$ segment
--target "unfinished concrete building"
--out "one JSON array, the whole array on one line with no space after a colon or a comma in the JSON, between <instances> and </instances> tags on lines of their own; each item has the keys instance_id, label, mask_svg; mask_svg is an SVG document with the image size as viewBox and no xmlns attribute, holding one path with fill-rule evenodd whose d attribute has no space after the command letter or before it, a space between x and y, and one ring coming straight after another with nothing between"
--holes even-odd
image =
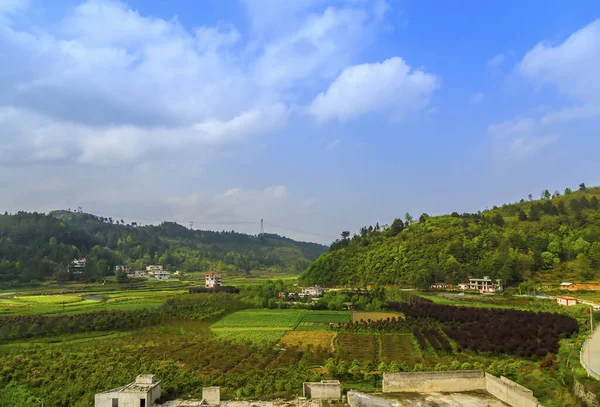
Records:
<instances>
[{"instance_id":1,"label":"unfinished concrete building","mask_svg":"<svg viewBox=\"0 0 600 407\"><path fill-rule=\"evenodd\" d=\"M303 385L303 393L304 397L315 399L328 400L339 400L341 397L341 383L337 380L323 380L320 382L305 382Z\"/></svg>"},{"instance_id":2,"label":"unfinished concrete building","mask_svg":"<svg viewBox=\"0 0 600 407\"><path fill-rule=\"evenodd\" d=\"M125 386L114 389L101 393L95 395L95 407L151 407L161 395L161 382L157 380L153 374L142 374L137 376L135 381Z\"/></svg>"}]
</instances>

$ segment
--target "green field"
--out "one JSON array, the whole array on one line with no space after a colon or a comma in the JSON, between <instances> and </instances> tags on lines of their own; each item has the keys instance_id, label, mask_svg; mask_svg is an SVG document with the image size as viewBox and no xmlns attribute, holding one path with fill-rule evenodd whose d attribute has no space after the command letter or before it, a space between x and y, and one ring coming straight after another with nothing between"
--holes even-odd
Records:
<instances>
[{"instance_id":1,"label":"green field","mask_svg":"<svg viewBox=\"0 0 600 407\"><path fill-rule=\"evenodd\" d=\"M158 307L168 298L186 292L185 290L179 289L168 290L143 289L128 291L91 291L83 293L54 294L44 295L37 294L33 295L20 294L0 295L0 316L25 315L65 315L96 311L129 310Z\"/></svg>"}]
</instances>

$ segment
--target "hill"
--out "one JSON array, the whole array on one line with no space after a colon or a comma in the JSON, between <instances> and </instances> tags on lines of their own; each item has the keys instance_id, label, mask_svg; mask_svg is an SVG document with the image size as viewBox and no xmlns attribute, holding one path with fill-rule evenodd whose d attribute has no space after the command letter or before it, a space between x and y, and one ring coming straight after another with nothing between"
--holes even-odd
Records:
<instances>
[{"instance_id":1,"label":"hill","mask_svg":"<svg viewBox=\"0 0 600 407\"><path fill-rule=\"evenodd\" d=\"M432 216L423 213L416 222L407 214L404 221L396 218L390 227L364 227L352 237L346 232L299 277L303 284L339 285L403 284L426 288L433 282L459 283L466 280L469 276L480 277L484 275L502 279L510 285L525 281L591 280L597 278L600 267L600 215L599 206L600 188L587 188L582 184L579 190L574 192L567 188L564 194L544 192L544 199L508 204L481 212Z\"/></svg>"},{"instance_id":2,"label":"hill","mask_svg":"<svg viewBox=\"0 0 600 407\"><path fill-rule=\"evenodd\" d=\"M53 211L48 214L20 212L12 215L6 213L0 216L0 282L43 280L58 277L73 258L83 256L87 258L86 279L93 281L112 273L115 265L127 264L139 269L151 264L161 264L170 270L191 271L206 271L214 268L227 271L247 272L253 270L261 270L299 273L328 248L315 243L300 242L273 234L254 236L228 231L219 232L188 229L176 223L166 222L156 226L141 226L85 213L65 211Z\"/></svg>"}]
</instances>

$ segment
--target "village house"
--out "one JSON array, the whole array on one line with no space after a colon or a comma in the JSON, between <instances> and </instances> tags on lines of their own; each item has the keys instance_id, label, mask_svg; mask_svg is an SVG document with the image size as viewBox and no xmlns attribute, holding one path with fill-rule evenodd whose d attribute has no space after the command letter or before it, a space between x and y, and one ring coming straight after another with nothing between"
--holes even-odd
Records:
<instances>
[{"instance_id":1,"label":"village house","mask_svg":"<svg viewBox=\"0 0 600 407\"><path fill-rule=\"evenodd\" d=\"M323 290L320 286L316 286L314 287L302 288L301 292L298 294L300 298L307 297L321 297L323 294Z\"/></svg>"},{"instance_id":2,"label":"village house","mask_svg":"<svg viewBox=\"0 0 600 407\"><path fill-rule=\"evenodd\" d=\"M562 289L566 289L570 291L584 290L595 291L600 290L600 284L592 283L561 283L560 288ZM565 284L565 286L562 285Z\"/></svg>"},{"instance_id":3,"label":"village house","mask_svg":"<svg viewBox=\"0 0 600 407\"><path fill-rule=\"evenodd\" d=\"M95 394L95 407L151 407L161 395L161 382L157 380L153 374L142 374L137 376L134 382L124 386L101 393Z\"/></svg>"},{"instance_id":4,"label":"village house","mask_svg":"<svg viewBox=\"0 0 600 407\"><path fill-rule=\"evenodd\" d=\"M205 288L217 288L222 286L222 277L221 275L217 275L211 272L207 272L205 276Z\"/></svg>"},{"instance_id":5,"label":"village house","mask_svg":"<svg viewBox=\"0 0 600 407\"><path fill-rule=\"evenodd\" d=\"M125 265L116 265L114 271L116 275L119 272L123 272L129 275L129 274L133 274L133 270L132 267Z\"/></svg>"},{"instance_id":6,"label":"village house","mask_svg":"<svg viewBox=\"0 0 600 407\"><path fill-rule=\"evenodd\" d=\"M459 290L464 291L468 290L469 288L469 284L467 283L459 283L458 286Z\"/></svg>"},{"instance_id":7,"label":"village house","mask_svg":"<svg viewBox=\"0 0 600 407\"><path fill-rule=\"evenodd\" d=\"M146 271L149 279L162 280L167 280L171 277L170 276L171 273L165 270L164 269L162 265L150 265L146 267Z\"/></svg>"},{"instance_id":8,"label":"village house","mask_svg":"<svg viewBox=\"0 0 600 407\"><path fill-rule=\"evenodd\" d=\"M83 277L85 271L85 267L87 262L85 258L81 258L79 259L75 259L70 263L68 267L68 271L70 278L75 280L79 279Z\"/></svg>"},{"instance_id":9,"label":"village house","mask_svg":"<svg viewBox=\"0 0 600 407\"><path fill-rule=\"evenodd\" d=\"M435 284L431 284L430 288L433 289L452 289L453 287L453 285L452 284L440 283L433 283Z\"/></svg>"},{"instance_id":10,"label":"village house","mask_svg":"<svg viewBox=\"0 0 600 407\"><path fill-rule=\"evenodd\" d=\"M559 287L561 290L565 290L569 289L570 286L572 286L572 283L566 282L562 282L559 286Z\"/></svg>"},{"instance_id":11,"label":"village house","mask_svg":"<svg viewBox=\"0 0 600 407\"><path fill-rule=\"evenodd\" d=\"M577 305L578 301L576 298L570 297L561 296L557 296L556 299L557 303L560 305L566 306L570 306Z\"/></svg>"},{"instance_id":12,"label":"village house","mask_svg":"<svg viewBox=\"0 0 600 407\"><path fill-rule=\"evenodd\" d=\"M501 292L503 289L500 279L496 279L495 282L488 276L484 276L483 278L469 278L469 290L476 290L482 293L490 293Z\"/></svg>"}]
</instances>

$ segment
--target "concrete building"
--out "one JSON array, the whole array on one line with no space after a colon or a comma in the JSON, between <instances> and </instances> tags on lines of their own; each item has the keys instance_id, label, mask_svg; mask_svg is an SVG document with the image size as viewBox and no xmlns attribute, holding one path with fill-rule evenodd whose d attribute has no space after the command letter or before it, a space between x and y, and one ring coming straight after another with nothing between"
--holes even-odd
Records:
<instances>
[{"instance_id":1,"label":"concrete building","mask_svg":"<svg viewBox=\"0 0 600 407\"><path fill-rule=\"evenodd\" d=\"M305 382L303 385L303 393L304 397L315 399L328 400L339 400L341 397L341 386L339 380L323 380L320 382Z\"/></svg>"},{"instance_id":2,"label":"concrete building","mask_svg":"<svg viewBox=\"0 0 600 407\"><path fill-rule=\"evenodd\" d=\"M222 285L222 277L221 275L217 275L211 272L207 272L205 276L205 288L212 288L221 287Z\"/></svg>"},{"instance_id":3,"label":"concrete building","mask_svg":"<svg viewBox=\"0 0 600 407\"><path fill-rule=\"evenodd\" d=\"M577 305L578 301L576 298L570 297L561 296L557 296L556 299L557 303L560 305L566 306L570 306Z\"/></svg>"},{"instance_id":4,"label":"concrete building","mask_svg":"<svg viewBox=\"0 0 600 407\"><path fill-rule=\"evenodd\" d=\"M142 374L137 376L135 381L125 386L114 389L101 393L95 395L95 407L151 407L161 395L161 382L157 380L153 374Z\"/></svg>"},{"instance_id":5,"label":"concrete building","mask_svg":"<svg viewBox=\"0 0 600 407\"><path fill-rule=\"evenodd\" d=\"M85 258L79 258L81 259L76 259L72 260L68 267L68 272L70 276L71 279L78 279L83 277L85 272L85 267L87 262Z\"/></svg>"},{"instance_id":6,"label":"concrete building","mask_svg":"<svg viewBox=\"0 0 600 407\"><path fill-rule=\"evenodd\" d=\"M164 271L163 270L163 266L161 265L148 265L150 266L146 266L146 272L154 274L156 272Z\"/></svg>"},{"instance_id":7,"label":"concrete building","mask_svg":"<svg viewBox=\"0 0 600 407\"><path fill-rule=\"evenodd\" d=\"M130 266L124 265L117 265L114 270L115 274L119 272L124 272L129 275L129 274L133 274L133 270Z\"/></svg>"},{"instance_id":8,"label":"concrete building","mask_svg":"<svg viewBox=\"0 0 600 407\"><path fill-rule=\"evenodd\" d=\"M170 278L170 274L171 274L169 271L161 270L153 273L153 278L157 280L167 280Z\"/></svg>"},{"instance_id":9,"label":"concrete building","mask_svg":"<svg viewBox=\"0 0 600 407\"><path fill-rule=\"evenodd\" d=\"M431 284L430 287L432 289L452 289L453 287L453 285L452 284L440 283L433 283L435 284Z\"/></svg>"},{"instance_id":10,"label":"concrete building","mask_svg":"<svg viewBox=\"0 0 600 407\"><path fill-rule=\"evenodd\" d=\"M321 297L323 294L323 290L320 286L316 286L314 287L303 288L299 294L298 293L299 297Z\"/></svg>"},{"instance_id":11,"label":"concrete building","mask_svg":"<svg viewBox=\"0 0 600 407\"><path fill-rule=\"evenodd\" d=\"M467 283L459 283L458 286L459 290L464 291L468 290L469 288L469 284Z\"/></svg>"},{"instance_id":12,"label":"concrete building","mask_svg":"<svg viewBox=\"0 0 600 407\"><path fill-rule=\"evenodd\" d=\"M207 387L202 389L202 405L216 406L220 405L220 387L216 386L211 387Z\"/></svg>"},{"instance_id":13,"label":"concrete building","mask_svg":"<svg viewBox=\"0 0 600 407\"><path fill-rule=\"evenodd\" d=\"M500 279L496 279L495 282L488 276L484 276L483 278L469 278L469 290L476 290L482 293L492 293L504 291Z\"/></svg>"}]
</instances>

